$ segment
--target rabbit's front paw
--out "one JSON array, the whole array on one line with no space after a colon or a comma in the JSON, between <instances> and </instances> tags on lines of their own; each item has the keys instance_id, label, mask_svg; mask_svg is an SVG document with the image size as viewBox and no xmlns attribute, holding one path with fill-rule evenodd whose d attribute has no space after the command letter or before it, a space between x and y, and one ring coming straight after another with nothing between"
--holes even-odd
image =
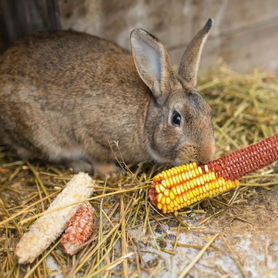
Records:
<instances>
[{"instance_id":1,"label":"rabbit's front paw","mask_svg":"<svg viewBox=\"0 0 278 278\"><path fill-rule=\"evenodd\" d=\"M94 166L94 170L95 176L103 178L110 178L121 173L121 169L118 167L113 163L95 163Z\"/></svg>"}]
</instances>

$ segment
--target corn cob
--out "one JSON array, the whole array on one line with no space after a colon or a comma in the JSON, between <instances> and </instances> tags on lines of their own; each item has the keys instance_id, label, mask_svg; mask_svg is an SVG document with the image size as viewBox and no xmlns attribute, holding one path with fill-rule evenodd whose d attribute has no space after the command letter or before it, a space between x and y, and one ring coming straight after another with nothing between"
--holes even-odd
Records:
<instances>
[{"instance_id":1,"label":"corn cob","mask_svg":"<svg viewBox=\"0 0 278 278\"><path fill-rule=\"evenodd\" d=\"M62 234L72 216L74 216L80 205L78 202L82 202L91 196L93 192L95 183L88 174L83 173L79 173L71 179L63 190L54 200L46 211L44 215L37 219L31 226L28 232L23 235L16 247L15 253L18 257L19 263L30 263L38 256L53 242Z\"/></svg>"},{"instance_id":2,"label":"corn cob","mask_svg":"<svg viewBox=\"0 0 278 278\"><path fill-rule=\"evenodd\" d=\"M95 216L95 212L93 208L88 201L85 203L80 205L79 209L71 219L67 225L67 227L61 239L61 243L66 254L72 255L76 254L89 239L91 236L95 228L96 217Z\"/></svg>"},{"instance_id":3,"label":"corn cob","mask_svg":"<svg viewBox=\"0 0 278 278\"><path fill-rule=\"evenodd\" d=\"M149 196L152 203L160 210L164 213L169 213L191 205L196 202L219 195L224 192L235 188L240 185L238 179L250 173L260 169L278 160L278 134L276 134L258 143L211 162L205 165L198 166L196 163L192 163L172 168L157 175L153 178L152 186L149 192Z\"/></svg>"}]
</instances>

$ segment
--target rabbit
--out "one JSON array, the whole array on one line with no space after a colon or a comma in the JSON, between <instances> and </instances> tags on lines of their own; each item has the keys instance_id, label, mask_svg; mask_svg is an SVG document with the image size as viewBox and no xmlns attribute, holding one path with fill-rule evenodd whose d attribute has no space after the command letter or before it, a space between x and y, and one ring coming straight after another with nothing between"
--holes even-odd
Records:
<instances>
[{"instance_id":1,"label":"rabbit","mask_svg":"<svg viewBox=\"0 0 278 278\"><path fill-rule=\"evenodd\" d=\"M172 69L166 48L157 38L141 28L133 29L130 35L131 54L110 41L83 33L71 31L59 31L52 33L39 33L19 42L5 52L0 59L0 136L2 143L9 145L23 160L36 159L65 165L77 171L93 172L102 175L108 175L116 170L115 161L119 159L131 164L147 161L153 161L160 164L178 165L190 162L206 163L212 159L215 149L215 142L211 116L211 108L196 90L197 75L202 49L213 23L210 18L189 44L182 57L178 72Z\"/></svg>"}]
</instances>

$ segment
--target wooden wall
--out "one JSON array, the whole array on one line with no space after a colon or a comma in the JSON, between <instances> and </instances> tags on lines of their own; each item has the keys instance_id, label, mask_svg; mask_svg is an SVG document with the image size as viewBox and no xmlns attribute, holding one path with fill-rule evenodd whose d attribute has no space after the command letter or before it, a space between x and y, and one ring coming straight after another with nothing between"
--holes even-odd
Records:
<instances>
[{"instance_id":1,"label":"wooden wall","mask_svg":"<svg viewBox=\"0 0 278 278\"><path fill-rule=\"evenodd\" d=\"M171 0L111 0L107 1L99 0L76 1L71 0L59 1L61 14L61 22L64 29L70 28L98 35L114 41L125 48L129 48L129 34L133 27L142 27L148 30L162 40L168 48L173 62L178 62L186 45L206 20L210 17L214 18L215 25L204 51L202 62L202 68L207 69L216 65L221 60L233 69L241 72L250 71L256 67L276 72L278 59L277 54L277 0Z\"/></svg>"},{"instance_id":2,"label":"wooden wall","mask_svg":"<svg viewBox=\"0 0 278 278\"><path fill-rule=\"evenodd\" d=\"M6 29L1 24L1 20L7 18L7 14L3 9L3 3L11 5L16 2L27 3L34 2L38 10L40 2L49 12L46 17L44 12L30 12L28 7L29 14L26 18L33 14L38 18L38 22L33 24L36 28L25 30L27 34L35 30L43 30L49 26L59 26L63 29L70 29L82 31L109 39L128 49L129 45L129 33L135 27L145 28L159 38L168 48L174 65L178 63L183 51L190 40L209 17L214 18L215 24L204 51L201 69L206 70L216 66L221 60L234 70L241 72L251 71L255 68L261 68L270 71L277 71L278 66L277 47L277 35L277 0L77 0L29 0L25 2L18 0L0 0L0 27L0 49L7 45L2 31ZM19 22L20 15L11 12L8 18L16 23L10 23L14 32L23 24ZM43 19L48 18L54 24L44 23L39 25L39 13ZM58 7L53 13L59 17L56 23L48 7Z\"/></svg>"}]
</instances>

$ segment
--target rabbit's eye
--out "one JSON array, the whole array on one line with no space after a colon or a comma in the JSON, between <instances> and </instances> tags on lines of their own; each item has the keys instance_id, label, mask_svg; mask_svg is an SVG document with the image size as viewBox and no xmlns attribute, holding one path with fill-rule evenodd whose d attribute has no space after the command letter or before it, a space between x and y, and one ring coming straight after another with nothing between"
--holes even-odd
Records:
<instances>
[{"instance_id":1,"label":"rabbit's eye","mask_svg":"<svg viewBox=\"0 0 278 278\"><path fill-rule=\"evenodd\" d=\"M172 124L176 126L180 126L181 122L181 115L176 111L174 111L172 117Z\"/></svg>"}]
</instances>

